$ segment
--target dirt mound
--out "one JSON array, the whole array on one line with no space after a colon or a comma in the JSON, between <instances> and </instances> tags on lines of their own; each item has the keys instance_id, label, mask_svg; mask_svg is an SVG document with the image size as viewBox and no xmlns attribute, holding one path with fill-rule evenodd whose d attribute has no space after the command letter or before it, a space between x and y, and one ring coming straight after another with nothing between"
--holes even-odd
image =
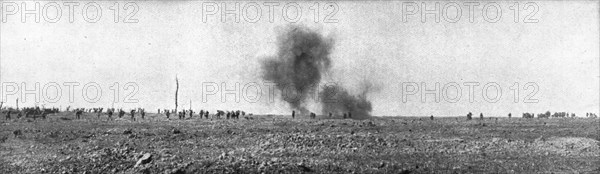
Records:
<instances>
[{"instance_id":1,"label":"dirt mound","mask_svg":"<svg viewBox=\"0 0 600 174\"><path fill-rule=\"evenodd\" d=\"M536 139L534 143L538 149L543 151L557 153L563 155L590 156L600 156L600 142L596 140L588 138L576 137L553 137L547 139L541 138Z\"/></svg>"}]
</instances>

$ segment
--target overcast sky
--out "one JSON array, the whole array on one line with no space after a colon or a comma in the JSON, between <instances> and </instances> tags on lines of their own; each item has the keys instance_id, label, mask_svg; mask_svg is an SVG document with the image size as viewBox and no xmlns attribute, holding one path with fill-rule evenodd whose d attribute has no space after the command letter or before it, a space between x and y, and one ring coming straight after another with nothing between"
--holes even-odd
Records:
<instances>
[{"instance_id":1,"label":"overcast sky","mask_svg":"<svg viewBox=\"0 0 600 174\"><path fill-rule=\"evenodd\" d=\"M277 97L271 102L268 95L269 86L260 77L260 60L277 53L276 37L285 26L293 24L306 26L336 40L331 57L334 65L323 81L336 82L356 92L360 83L367 80L377 87L368 95L373 105L373 114L390 116L429 115L465 115L468 111L490 115L519 115L523 112L567 111L582 114L599 111L600 86L599 15L598 3L593 1L546 1L529 4L519 2L517 11L514 2L498 2L498 7L483 1L474 7L472 22L467 1L441 2L438 9L444 9L439 23L435 21L436 16L428 14L421 20L421 2L406 4L400 1L337 2L333 4L319 3L319 17L315 23L315 2L304 2L297 5L303 9L297 22L287 22L282 14L285 1L274 7L273 22L269 18L269 7L262 2L239 1L240 9L248 9L248 14L240 12L240 23L235 23L233 15L227 15L226 22L221 21L221 10L203 20L203 14L213 14L212 4L199 1L186 2L135 2L138 11L133 13L134 6L124 9L125 2L119 2L120 22L114 23L114 2L98 2L102 16L95 24L85 20L82 11L87 0L74 7L73 23L69 22L69 6L59 2L62 14L56 23L51 23L57 10L50 2L40 2L42 16L37 24L34 15L26 15L26 22L22 23L20 10L12 15L15 5L22 11L22 3L3 2L3 21L0 25L0 80L3 84L2 95L8 106L15 106L15 98L21 98L21 89L14 95L10 92L15 83L20 88L26 83L28 89L33 89L36 82L40 83L40 94L44 92L43 87L58 83L62 94L57 102L49 102L47 98L56 98L56 88L48 87L48 93L41 95L40 106L110 107L116 90L115 83L119 83L119 101L113 105L122 108L142 107L152 110L174 107L175 77L180 78L179 107L189 108L190 100L194 109L241 109L249 112L281 114L290 112L290 108ZM261 84L261 98L252 102L257 95L255 87L241 92L239 103L230 94L223 103L220 94L206 96L204 103L202 84L226 84L231 91L238 82L241 87L252 82ZM102 90L101 98L94 102L86 101L82 93L83 85L96 82ZM487 83L499 85L502 91L498 101L487 101L482 95L483 88ZM432 91L436 82L440 84L440 92L448 92L435 102L434 95L426 95L425 102L421 101L422 84ZM133 88L123 89L129 81L135 83L139 91L130 99L138 99L134 104L122 102ZM420 91L403 99L403 85L417 83ZM69 89L64 82L77 82L80 86L75 86L73 102L69 102ZM27 95L24 103L19 106L31 106L35 104L33 95ZM469 101L469 85L475 83L473 101ZM488 99L495 98L497 91L492 87L488 89ZM257 5L262 10L261 18L253 21ZM294 6L288 8L288 18L293 19L296 14ZM133 14L133 23L123 23L127 14ZM91 20L97 13L90 7L87 15ZM502 9L501 17L496 21L495 7ZM87 96L93 99L97 93L90 87ZM34 1L23 1L29 10L33 8ZM430 11L436 2L424 1ZM457 14L456 7L461 8L461 19L454 18ZM456 83L461 89L461 97L457 98L456 91ZM310 108L318 112L318 105L310 103ZM227 2L227 8L234 9L234 2ZM420 9L410 16L415 5ZM331 18L325 24L324 19L331 14ZM487 18L482 15L486 6Z\"/></svg>"}]
</instances>

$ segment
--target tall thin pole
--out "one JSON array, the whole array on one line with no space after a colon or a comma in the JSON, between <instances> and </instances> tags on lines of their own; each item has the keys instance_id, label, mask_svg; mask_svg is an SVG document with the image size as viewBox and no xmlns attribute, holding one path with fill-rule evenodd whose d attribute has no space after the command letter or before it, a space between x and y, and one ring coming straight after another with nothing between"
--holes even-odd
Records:
<instances>
[{"instance_id":1,"label":"tall thin pole","mask_svg":"<svg viewBox=\"0 0 600 174\"><path fill-rule=\"evenodd\" d=\"M175 110L177 111L178 104L177 102L178 98L178 94L179 84L177 76L176 77L176 85L175 100Z\"/></svg>"}]
</instances>

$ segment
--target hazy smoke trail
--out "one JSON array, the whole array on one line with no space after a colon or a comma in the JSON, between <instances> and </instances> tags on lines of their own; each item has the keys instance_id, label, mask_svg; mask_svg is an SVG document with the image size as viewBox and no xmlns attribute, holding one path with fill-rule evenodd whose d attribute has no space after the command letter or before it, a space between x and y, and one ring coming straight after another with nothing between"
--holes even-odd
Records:
<instances>
[{"instance_id":1,"label":"hazy smoke trail","mask_svg":"<svg viewBox=\"0 0 600 174\"><path fill-rule=\"evenodd\" d=\"M329 70L331 66L331 60L329 56L332 51L333 45L333 39L329 38L324 38L321 34L301 26L288 26L277 38L278 51L276 56L270 57L261 63L263 72L262 77L266 80L276 83L276 86L281 92L283 100L289 103L292 108L297 110L304 114L310 113L306 106L306 101L309 95L313 94L320 82L323 74ZM331 112L335 114L342 114L340 112L352 112L353 117L366 117L370 116L371 106L370 102L366 100L365 94L358 97L351 96L344 88L337 86L334 91L329 88L325 88L320 92L320 96L328 92L335 92L333 102L322 102L324 114Z\"/></svg>"}]
</instances>

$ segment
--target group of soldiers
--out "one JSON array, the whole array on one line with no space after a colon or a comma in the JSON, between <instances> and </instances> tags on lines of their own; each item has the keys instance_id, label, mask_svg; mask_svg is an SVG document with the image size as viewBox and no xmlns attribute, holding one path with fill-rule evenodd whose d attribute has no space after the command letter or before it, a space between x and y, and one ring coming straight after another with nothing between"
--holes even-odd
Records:
<instances>
[{"instance_id":1,"label":"group of soldiers","mask_svg":"<svg viewBox=\"0 0 600 174\"><path fill-rule=\"evenodd\" d=\"M217 109L216 114L212 115L214 119L220 119L223 115L227 119L238 119L241 117L239 116L245 117L247 112L239 110L235 111L228 111L218 110ZM195 111L191 109L186 110L182 110L178 112L176 110L172 110L164 109L162 112L169 120L171 114L177 113L178 117L178 119L186 119L186 115L189 118L193 118ZM201 109L198 115L201 120L204 116L205 119L209 119L211 115L210 115L210 111ZM161 113L160 108L157 113Z\"/></svg>"},{"instance_id":2,"label":"group of soldiers","mask_svg":"<svg viewBox=\"0 0 600 174\"><path fill-rule=\"evenodd\" d=\"M52 114L60 112L59 108L26 107L21 109L4 108L2 112L6 113L5 118L8 120L12 118L12 114L15 114L18 119L22 117L35 119L38 117L45 119L48 114ZM71 111L74 111L76 119L81 119L84 112L91 113L95 113L99 119L104 113L108 116L108 120L113 120L112 117L114 113L120 118L125 116L127 112L123 109L107 108L105 113L103 112L105 108L76 108ZM236 111L229 111L217 110L216 114L212 115L213 118L220 119L222 115L227 119L239 119L240 115L247 119L246 112L238 110ZM169 120L171 114L177 113L179 119L184 119L193 117L195 112L191 109L178 111L174 109L173 110L163 109L162 112ZM548 118L552 117L559 118L575 118L575 113L559 112L552 114L548 111L546 112L537 114L537 118ZM129 111L132 120L135 121L137 113L144 120L146 113L144 108L137 108ZM199 118L209 119L210 114L208 110L202 110L198 114ZM535 114L533 113L523 113L523 118L534 118ZM352 118L351 112L341 114L343 119ZM598 118L598 116L594 113L586 113L586 118ZM316 113L311 112L309 116L312 120L316 118ZM472 120L473 115L470 111L467 115L467 120ZM296 112L292 110L292 118L295 118ZM330 112L328 116L331 118L334 115ZM480 119L483 119L483 113L480 113ZM66 111L72 110L71 108L67 106ZM157 114L161 114L161 110L159 108ZM431 115L430 119L433 120L435 116ZM511 113L509 113L508 118L512 117Z\"/></svg>"},{"instance_id":3,"label":"group of soldiers","mask_svg":"<svg viewBox=\"0 0 600 174\"><path fill-rule=\"evenodd\" d=\"M82 108L78 108L74 110L76 119L80 119L84 112L92 113L96 113L98 120L104 114L103 110L105 109L103 108L94 108L88 109ZM105 113L106 113L108 121L109 120L113 120L113 115L116 114L120 118L124 117L125 116L127 112L123 109L119 109L118 111L114 108L107 108ZM145 109L141 108L136 108L138 109L133 109L129 111L132 120L135 121L135 116L138 112L142 119L145 119L146 114Z\"/></svg>"},{"instance_id":4,"label":"group of soldiers","mask_svg":"<svg viewBox=\"0 0 600 174\"><path fill-rule=\"evenodd\" d=\"M245 117L246 113L243 111L238 110L236 111L226 111L217 110L217 113L216 117L219 118L223 115L226 116L226 119L239 119L239 116Z\"/></svg>"},{"instance_id":5,"label":"group of soldiers","mask_svg":"<svg viewBox=\"0 0 600 174\"><path fill-rule=\"evenodd\" d=\"M467 115L467 120L472 120L472 117L473 115L470 111ZM483 119L484 118L483 113L480 113L480 119ZM432 117L433 119L433 116Z\"/></svg>"},{"instance_id":6,"label":"group of soldiers","mask_svg":"<svg viewBox=\"0 0 600 174\"><path fill-rule=\"evenodd\" d=\"M194 111L191 109L187 110L183 110L178 112L174 109L172 110L164 109L162 112L167 118L168 119L169 119L171 114L177 113L179 119L185 119L186 115L189 115L189 118L192 118L194 114ZM199 114L198 114L200 119L201 118L204 116L207 120L209 116L209 112L208 111L200 110ZM157 114L161 114L161 111L159 108Z\"/></svg>"},{"instance_id":7,"label":"group of soldiers","mask_svg":"<svg viewBox=\"0 0 600 174\"><path fill-rule=\"evenodd\" d=\"M187 115L189 119L192 118L195 112L191 109L187 110L183 110L178 112L175 110L170 110L166 109L162 110L158 109L158 114L163 113L169 119L172 114L177 113L179 119L185 119ZM103 113L101 108L96 109L75 109L74 111L77 119L80 119L83 112L97 113L98 119ZM146 113L145 109L141 108L136 108L138 109L133 109L129 111L129 113L131 120L136 121L136 115L139 115L141 119L145 119ZM112 116L116 113L119 118L123 117L128 113L122 109L117 110L114 108L108 108L106 112L109 120L112 120ZM239 118L240 113L243 117L246 113L243 111L238 111L227 111L227 119L232 118ZM199 115L199 119L203 117L207 119L209 118L209 111L200 110ZM220 118L220 116L225 114L225 112L218 110L217 116L216 114L215 117Z\"/></svg>"},{"instance_id":8,"label":"group of soldiers","mask_svg":"<svg viewBox=\"0 0 600 174\"><path fill-rule=\"evenodd\" d=\"M593 118L594 119L599 117L594 113L586 113L586 117L589 118Z\"/></svg>"},{"instance_id":9,"label":"group of soldiers","mask_svg":"<svg viewBox=\"0 0 600 174\"><path fill-rule=\"evenodd\" d=\"M58 113L60 109L56 108L50 108L30 107L26 107L21 109L6 108L4 112L6 113L5 118L7 120L12 119L12 114L16 114L16 118L18 119L24 116L26 118L30 118L37 119L35 118L40 117L45 120L48 114Z\"/></svg>"},{"instance_id":10,"label":"group of soldiers","mask_svg":"<svg viewBox=\"0 0 600 174\"><path fill-rule=\"evenodd\" d=\"M351 112L347 112L349 113L343 113L342 118L346 119L347 118L352 118L352 116ZM309 118L314 119L316 118L316 114L312 112L309 114ZM294 111L292 111L292 118L295 118L296 114L296 112ZM328 116L330 119L333 115L333 113L329 112L328 115Z\"/></svg>"},{"instance_id":11,"label":"group of soldiers","mask_svg":"<svg viewBox=\"0 0 600 174\"><path fill-rule=\"evenodd\" d=\"M575 118L577 114L573 113L561 112L550 113L552 112L548 111L544 113L538 113L537 116L537 118ZM523 113L522 117L525 118L534 118L536 115L537 114L531 113ZM586 113L586 118L598 118L596 114L594 113Z\"/></svg>"}]
</instances>

